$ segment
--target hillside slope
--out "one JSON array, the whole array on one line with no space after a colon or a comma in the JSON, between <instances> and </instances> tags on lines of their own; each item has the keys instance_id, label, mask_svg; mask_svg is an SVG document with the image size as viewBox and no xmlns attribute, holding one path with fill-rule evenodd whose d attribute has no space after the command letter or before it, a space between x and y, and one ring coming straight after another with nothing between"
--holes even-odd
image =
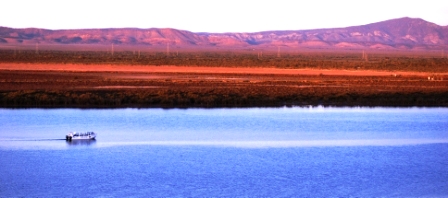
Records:
<instances>
[{"instance_id":1,"label":"hillside slope","mask_svg":"<svg viewBox=\"0 0 448 198\"><path fill-rule=\"evenodd\" d=\"M271 31L248 33L195 33L188 31L173 29L160 29L156 28L144 29L131 28L101 29L54 30L33 28L19 29L0 27L0 45L35 44L101 44L105 45L114 44L163 46L167 44L180 47L208 47L212 46L223 47L270 47L285 46L301 48L333 48L356 49L448 49L448 26L440 26L420 19L408 18L399 18L365 25L341 28L308 30L278 31Z\"/></svg>"}]
</instances>

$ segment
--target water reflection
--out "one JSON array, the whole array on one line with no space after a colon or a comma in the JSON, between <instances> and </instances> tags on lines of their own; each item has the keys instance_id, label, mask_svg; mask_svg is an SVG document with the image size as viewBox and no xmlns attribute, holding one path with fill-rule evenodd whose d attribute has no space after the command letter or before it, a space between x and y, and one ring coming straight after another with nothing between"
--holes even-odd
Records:
<instances>
[{"instance_id":1,"label":"water reflection","mask_svg":"<svg viewBox=\"0 0 448 198\"><path fill-rule=\"evenodd\" d=\"M370 146L406 146L428 144L448 144L448 139L366 139L362 140L359 140L312 140L290 141L159 141L137 142L103 142L97 145L99 147L124 146L142 145L157 146L198 146L221 147L252 148L286 148L309 147L347 147Z\"/></svg>"},{"instance_id":2,"label":"water reflection","mask_svg":"<svg viewBox=\"0 0 448 198\"><path fill-rule=\"evenodd\" d=\"M94 139L92 140L78 140L66 141L66 144L69 146L91 146L96 144L96 140Z\"/></svg>"}]
</instances>

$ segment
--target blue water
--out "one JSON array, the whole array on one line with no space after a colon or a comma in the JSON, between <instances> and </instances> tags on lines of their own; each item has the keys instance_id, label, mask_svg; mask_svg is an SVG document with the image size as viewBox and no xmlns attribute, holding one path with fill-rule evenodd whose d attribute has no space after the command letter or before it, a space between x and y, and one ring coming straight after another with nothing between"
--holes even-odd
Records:
<instances>
[{"instance_id":1,"label":"blue water","mask_svg":"<svg viewBox=\"0 0 448 198\"><path fill-rule=\"evenodd\" d=\"M345 197L448 197L448 108L297 108L204 109L123 109L103 110L57 109L0 109L0 197L120 197L124 196L151 197ZM69 131L94 131L99 135L96 141L68 142L62 140Z\"/></svg>"}]
</instances>

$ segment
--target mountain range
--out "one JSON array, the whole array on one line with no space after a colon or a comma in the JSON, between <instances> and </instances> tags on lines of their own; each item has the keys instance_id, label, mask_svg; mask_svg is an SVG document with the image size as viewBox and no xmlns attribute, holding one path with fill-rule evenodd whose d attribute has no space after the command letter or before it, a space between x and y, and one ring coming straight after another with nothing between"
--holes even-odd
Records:
<instances>
[{"instance_id":1,"label":"mountain range","mask_svg":"<svg viewBox=\"0 0 448 198\"><path fill-rule=\"evenodd\" d=\"M448 49L448 26L441 26L421 19L404 17L365 25L340 28L305 30L275 31L269 31L246 33L198 33L182 30L166 28L152 28L148 29L128 28L93 29L54 30L34 28L17 29L5 27L0 27L0 45L53 44L70 44L129 45L170 46L182 48L199 47L233 48L237 47L246 48L275 48L280 47L322 49L333 49L337 48L350 49L414 49L431 50Z\"/></svg>"}]
</instances>

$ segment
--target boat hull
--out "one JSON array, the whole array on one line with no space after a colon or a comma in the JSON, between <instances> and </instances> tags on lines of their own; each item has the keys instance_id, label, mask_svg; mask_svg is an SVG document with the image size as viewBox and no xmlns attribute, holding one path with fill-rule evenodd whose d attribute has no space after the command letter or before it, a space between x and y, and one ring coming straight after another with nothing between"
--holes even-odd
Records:
<instances>
[{"instance_id":1,"label":"boat hull","mask_svg":"<svg viewBox=\"0 0 448 198\"><path fill-rule=\"evenodd\" d=\"M66 141L81 140L94 140L96 138L96 134L94 132L80 133L72 133L72 132L66 135Z\"/></svg>"}]
</instances>

